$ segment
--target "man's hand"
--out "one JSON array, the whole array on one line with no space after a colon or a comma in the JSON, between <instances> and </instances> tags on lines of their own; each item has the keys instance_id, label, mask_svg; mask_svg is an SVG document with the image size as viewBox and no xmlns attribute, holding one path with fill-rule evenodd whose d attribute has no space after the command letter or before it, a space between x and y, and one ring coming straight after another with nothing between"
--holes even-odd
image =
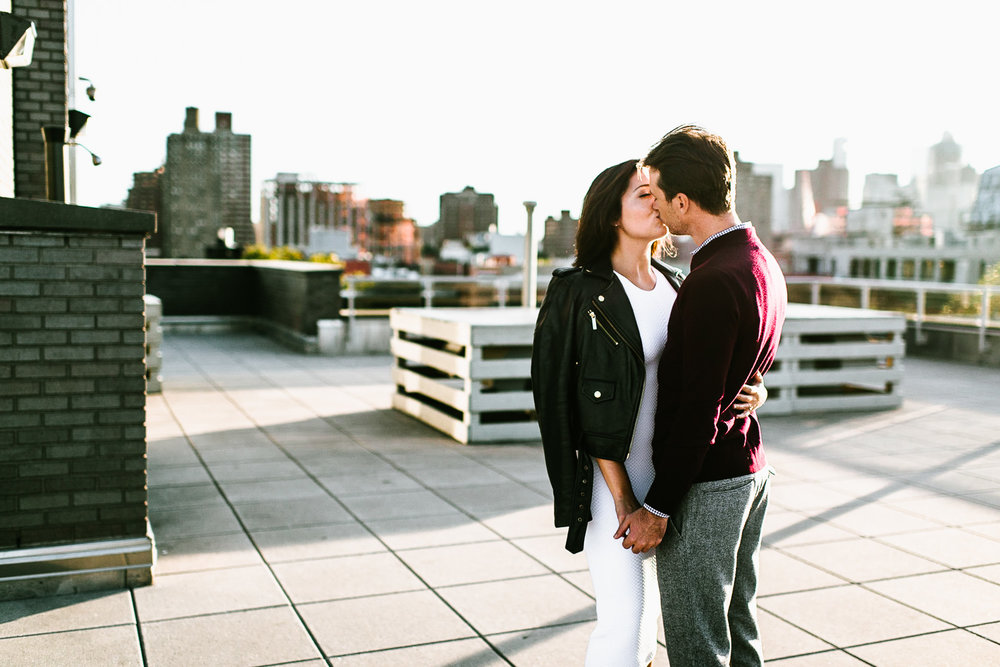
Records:
<instances>
[{"instance_id":1,"label":"man's hand","mask_svg":"<svg viewBox=\"0 0 1000 667\"><path fill-rule=\"evenodd\" d=\"M768 393L767 389L763 383L763 375L758 371L748 384L743 386L733 405L738 417L743 418L749 417L751 413L758 409L767 399Z\"/></svg>"},{"instance_id":2,"label":"man's hand","mask_svg":"<svg viewBox=\"0 0 1000 667\"><path fill-rule=\"evenodd\" d=\"M624 537L623 548L630 549L637 554L646 552L656 547L663 539L669 519L656 516L641 506L637 509L624 517L614 537L616 539Z\"/></svg>"}]
</instances>

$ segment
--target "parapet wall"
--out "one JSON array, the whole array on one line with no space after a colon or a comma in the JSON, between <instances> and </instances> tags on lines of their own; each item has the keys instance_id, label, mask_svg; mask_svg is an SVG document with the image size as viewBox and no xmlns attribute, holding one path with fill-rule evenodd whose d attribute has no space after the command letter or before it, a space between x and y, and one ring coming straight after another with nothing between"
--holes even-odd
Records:
<instances>
[{"instance_id":1,"label":"parapet wall","mask_svg":"<svg viewBox=\"0 0 1000 667\"><path fill-rule=\"evenodd\" d=\"M146 478L144 291L144 241L155 225L153 214L79 207L48 202L0 198L0 598L6 598L150 583L153 545L148 532Z\"/></svg>"},{"instance_id":2,"label":"parapet wall","mask_svg":"<svg viewBox=\"0 0 1000 667\"><path fill-rule=\"evenodd\" d=\"M318 320L340 318L340 269L332 265L310 262L263 260L149 259L147 269L147 293L161 298L163 306L163 326L168 329L188 328L199 329L223 326L248 327L257 329L302 352L317 352Z\"/></svg>"}]
</instances>

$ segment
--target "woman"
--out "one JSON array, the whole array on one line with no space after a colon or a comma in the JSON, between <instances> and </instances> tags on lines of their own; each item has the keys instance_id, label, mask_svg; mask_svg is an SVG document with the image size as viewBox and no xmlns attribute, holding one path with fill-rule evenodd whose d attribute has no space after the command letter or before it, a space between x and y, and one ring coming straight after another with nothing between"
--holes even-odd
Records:
<instances>
[{"instance_id":1,"label":"woman","mask_svg":"<svg viewBox=\"0 0 1000 667\"><path fill-rule=\"evenodd\" d=\"M595 592L598 619L587 649L587 666L650 665L655 654L660 605L654 551L635 555L614 538L623 517L639 507L654 477L651 445L657 390L657 367L666 339L669 314L683 275L655 259L665 249L673 250L666 227L657 216L649 186L637 169L637 160L628 160L599 174L585 196L576 238L577 255L573 267L555 270L537 319L532 356L532 384L548 473L554 491L555 525L570 527L566 548L573 553L585 550ZM764 388L747 386L734 408L748 413L763 403Z\"/></svg>"}]
</instances>

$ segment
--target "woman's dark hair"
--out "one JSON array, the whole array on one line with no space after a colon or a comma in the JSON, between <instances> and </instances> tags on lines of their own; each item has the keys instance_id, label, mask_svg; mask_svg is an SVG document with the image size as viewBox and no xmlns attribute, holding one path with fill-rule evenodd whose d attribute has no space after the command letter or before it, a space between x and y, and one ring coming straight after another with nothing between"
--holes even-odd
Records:
<instances>
[{"instance_id":1,"label":"woman's dark hair","mask_svg":"<svg viewBox=\"0 0 1000 667\"><path fill-rule=\"evenodd\" d=\"M581 267L591 266L609 259L618 242L618 233L615 226L622 218L621 200L627 189L630 179L636 171L638 160L630 159L606 169L595 178L584 198L575 240L576 257L572 266ZM672 244L668 233L664 238L655 242L652 248L652 256L658 257L665 252L672 257L676 252Z\"/></svg>"},{"instance_id":2,"label":"woman's dark hair","mask_svg":"<svg viewBox=\"0 0 1000 667\"><path fill-rule=\"evenodd\" d=\"M695 125L685 125L673 129L654 146L643 161L643 165L656 169L659 173L659 186L669 200L679 193L683 193L707 212L714 215L720 215L732 210L735 178L735 164L731 153L721 137Z\"/></svg>"}]
</instances>

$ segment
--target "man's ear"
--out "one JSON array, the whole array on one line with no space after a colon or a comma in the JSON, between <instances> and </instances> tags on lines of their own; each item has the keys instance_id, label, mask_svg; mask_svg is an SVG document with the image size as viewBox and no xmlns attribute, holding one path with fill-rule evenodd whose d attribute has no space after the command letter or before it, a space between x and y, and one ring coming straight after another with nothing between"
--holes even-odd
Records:
<instances>
[{"instance_id":1,"label":"man's ear","mask_svg":"<svg viewBox=\"0 0 1000 667\"><path fill-rule=\"evenodd\" d=\"M672 205L674 205L678 214L689 212L691 204L690 199L683 193L678 193L674 198Z\"/></svg>"}]
</instances>

